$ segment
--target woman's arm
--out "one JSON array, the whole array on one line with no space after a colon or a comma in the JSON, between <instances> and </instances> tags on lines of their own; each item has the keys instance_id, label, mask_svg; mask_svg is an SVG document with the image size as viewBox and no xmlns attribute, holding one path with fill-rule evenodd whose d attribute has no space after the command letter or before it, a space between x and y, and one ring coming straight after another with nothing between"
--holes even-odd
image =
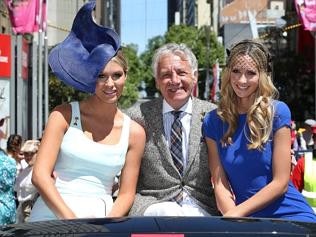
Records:
<instances>
[{"instance_id":1,"label":"woman's arm","mask_svg":"<svg viewBox=\"0 0 316 237\"><path fill-rule=\"evenodd\" d=\"M137 183L141 161L143 155L146 139L146 135L143 127L138 124L134 121L131 121L131 126L129 140L129 146L127 151L125 164L123 168L121 173L120 180L119 192L112 209L108 215L110 217L121 217L127 214L131 207L133 203L135 196Z\"/></svg>"},{"instance_id":2,"label":"woman's arm","mask_svg":"<svg viewBox=\"0 0 316 237\"><path fill-rule=\"evenodd\" d=\"M46 204L58 218L64 219L68 219L75 218L74 214L71 210L65 203L57 190L55 186L55 180L52 176L60 147L63 137L65 133L68 128L68 122L70 119L71 110L70 105L58 106L50 115L42 139L38 152L36 161L33 168L32 182L37 189ZM66 116L68 120L65 118Z\"/></svg>"},{"instance_id":3,"label":"woman's arm","mask_svg":"<svg viewBox=\"0 0 316 237\"><path fill-rule=\"evenodd\" d=\"M291 144L290 129L287 127L282 127L275 132L273 139L273 146L274 148L272 158L272 173L273 177L271 182L250 198L236 207L225 213L225 216L235 217L239 217L248 216L264 208L271 203L281 196L287 191L288 183L290 178L291 160Z\"/></svg>"},{"instance_id":4,"label":"woman's arm","mask_svg":"<svg viewBox=\"0 0 316 237\"><path fill-rule=\"evenodd\" d=\"M216 143L213 139L207 138L206 137L206 141L208 149L208 157L211 175L212 175L212 180L214 188L217 206L219 210L220 210L222 214L226 213L229 210L235 207L234 196L231 190L230 185L227 179L227 178L220 161Z\"/></svg>"}]
</instances>

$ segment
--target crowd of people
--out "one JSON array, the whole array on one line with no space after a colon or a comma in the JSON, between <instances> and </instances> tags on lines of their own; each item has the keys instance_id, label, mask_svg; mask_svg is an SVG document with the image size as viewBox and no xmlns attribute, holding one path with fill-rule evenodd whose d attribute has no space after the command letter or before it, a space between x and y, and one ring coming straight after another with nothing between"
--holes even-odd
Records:
<instances>
[{"instance_id":1,"label":"crowd of people","mask_svg":"<svg viewBox=\"0 0 316 237\"><path fill-rule=\"evenodd\" d=\"M18 134L11 134L7 139L6 149L0 149L0 216L0 225L6 224L23 223L27 220L34 201L36 200L38 194L37 190L31 181L33 164L35 163L36 157L40 142L39 140L28 140L24 142L22 136Z\"/></svg>"},{"instance_id":2,"label":"crowd of people","mask_svg":"<svg viewBox=\"0 0 316 237\"><path fill-rule=\"evenodd\" d=\"M294 134L292 144L293 153L292 157L293 163L291 175L291 180L296 188L301 192L308 202L316 214L316 121L313 119L307 119L304 123L304 127L300 128L296 131L296 126L293 126L292 129ZM294 125L296 123L293 121Z\"/></svg>"},{"instance_id":3,"label":"crowd of people","mask_svg":"<svg viewBox=\"0 0 316 237\"><path fill-rule=\"evenodd\" d=\"M150 101L135 105L123 112L117 105L128 76L128 64L121 48L119 37L113 29L97 25L91 17L96 1L89 1L77 12L70 34L52 50L49 56L49 63L52 70L61 81L75 89L90 94L86 99L57 106L50 114L41 142L25 142L22 147L22 138L15 134L8 139L7 151L1 151L0 162L4 164L0 171L2 188L0 198L0 224L28 221L101 217L144 216L209 216L278 218L296 221L316 222L316 216L308 199L295 187L290 179L291 167L291 115L289 107L278 99L278 92L272 81L272 62L268 49L257 40L244 40L237 43L228 50L227 61L221 80L221 96L218 105L192 97L192 91L198 80L198 62L191 49L184 44L168 43L157 49L152 59L152 69L157 89L161 96ZM118 188L113 190L114 180L118 180ZM309 194L316 190L305 188Z\"/></svg>"}]
</instances>

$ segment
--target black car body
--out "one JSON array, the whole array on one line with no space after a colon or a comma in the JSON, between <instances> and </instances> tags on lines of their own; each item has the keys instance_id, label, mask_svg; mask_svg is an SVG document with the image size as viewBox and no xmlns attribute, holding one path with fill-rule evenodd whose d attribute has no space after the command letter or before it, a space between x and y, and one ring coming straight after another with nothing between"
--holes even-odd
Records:
<instances>
[{"instance_id":1,"label":"black car body","mask_svg":"<svg viewBox=\"0 0 316 237\"><path fill-rule=\"evenodd\" d=\"M254 218L234 218L212 217L125 217L123 218L104 218L88 219L60 220L36 222L9 225L0 227L0 236L76 236L100 236L123 237L196 237L231 236L235 237L244 236L271 236L275 237L282 236L305 236L307 237L316 236L316 223L298 222L276 219Z\"/></svg>"}]
</instances>

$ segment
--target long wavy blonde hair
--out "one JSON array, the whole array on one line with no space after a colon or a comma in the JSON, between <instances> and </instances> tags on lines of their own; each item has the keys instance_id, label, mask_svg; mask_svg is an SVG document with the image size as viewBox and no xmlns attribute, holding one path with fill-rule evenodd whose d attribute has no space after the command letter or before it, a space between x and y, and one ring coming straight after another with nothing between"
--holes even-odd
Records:
<instances>
[{"instance_id":1,"label":"long wavy blonde hair","mask_svg":"<svg viewBox=\"0 0 316 237\"><path fill-rule=\"evenodd\" d=\"M224 121L228 123L228 128L221 140L222 145L226 146L233 143L232 137L238 125L238 102L237 97L231 85L230 81L231 71L236 61L236 58L241 55L248 55L253 59L259 72L259 84L254 96L254 103L247 112L247 123L249 127L249 132L246 136L249 142L247 145L249 149L262 149L264 144L268 141L272 130L274 113L272 103L273 99L278 98L278 92L271 79L271 58L269 53L265 46L259 42L252 40L243 40L235 45L228 53L229 53L226 66L223 71L221 83L221 98L218 107L218 114L222 119Z\"/></svg>"}]
</instances>

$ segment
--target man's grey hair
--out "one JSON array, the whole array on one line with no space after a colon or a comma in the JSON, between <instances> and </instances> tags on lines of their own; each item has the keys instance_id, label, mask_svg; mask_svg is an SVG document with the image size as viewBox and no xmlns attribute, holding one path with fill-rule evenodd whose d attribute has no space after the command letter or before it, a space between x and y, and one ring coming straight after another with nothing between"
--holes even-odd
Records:
<instances>
[{"instance_id":1,"label":"man's grey hair","mask_svg":"<svg viewBox=\"0 0 316 237\"><path fill-rule=\"evenodd\" d=\"M170 54L179 56L180 58L184 60L188 60L189 64L190 65L192 70L192 74L194 74L198 69L198 63L196 58L191 49L186 45L182 43L179 44L175 43L167 43L156 50L154 56L153 55L152 67L153 73L155 78L157 78L158 62L159 64L160 59L163 55Z\"/></svg>"}]
</instances>

